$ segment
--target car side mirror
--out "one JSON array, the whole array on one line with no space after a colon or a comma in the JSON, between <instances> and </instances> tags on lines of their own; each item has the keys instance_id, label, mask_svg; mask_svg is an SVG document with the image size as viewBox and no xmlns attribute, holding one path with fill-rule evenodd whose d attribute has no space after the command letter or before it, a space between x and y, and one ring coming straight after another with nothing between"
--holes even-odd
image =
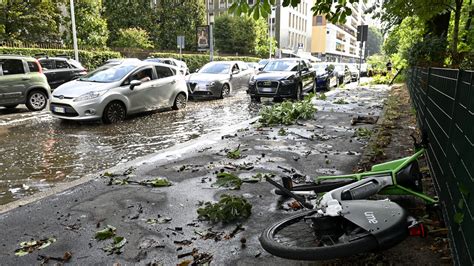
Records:
<instances>
[{"instance_id":1,"label":"car side mirror","mask_svg":"<svg viewBox=\"0 0 474 266\"><path fill-rule=\"evenodd\" d=\"M263 71L264 67L258 67L259 72L260 71Z\"/></svg>"},{"instance_id":2,"label":"car side mirror","mask_svg":"<svg viewBox=\"0 0 474 266\"><path fill-rule=\"evenodd\" d=\"M143 83L139 80L132 80L130 83L130 90L132 90L137 86L141 85Z\"/></svg>"}]
</instances>

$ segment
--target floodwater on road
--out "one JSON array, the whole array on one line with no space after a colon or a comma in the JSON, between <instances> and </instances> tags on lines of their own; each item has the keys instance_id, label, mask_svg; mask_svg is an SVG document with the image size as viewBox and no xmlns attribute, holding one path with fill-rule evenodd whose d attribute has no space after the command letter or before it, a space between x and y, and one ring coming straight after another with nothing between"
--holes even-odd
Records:
<instances>
[{"instance_id":1,"label":"floodwater on road","mask_svg":"<svg viewBox=\"0 0 474 266\"><path fill-rule=\"evenodd\" d=\"M121 123L113 125L106 125L98 123L85 123L67 122L52 118L46 111L38 113L28 113L18 110L6 115L4 108L0 114L0 205L7 203L50 187L59 182L65 182L79 178L86 174L96 172L172 146L231 125L244 121L256 116L258 112L258 106L251 104L248 96L243 91L239 91L234 96L221 100L216 100L189 102L187 107L180 111L169 111L148 113L132 117Z\"/></svg>"}]
</instances>

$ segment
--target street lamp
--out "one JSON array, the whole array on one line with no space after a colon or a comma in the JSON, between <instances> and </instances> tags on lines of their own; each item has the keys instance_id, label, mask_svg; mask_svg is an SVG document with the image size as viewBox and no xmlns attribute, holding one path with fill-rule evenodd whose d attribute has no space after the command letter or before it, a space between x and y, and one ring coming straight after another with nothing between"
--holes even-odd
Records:
<instances>
[{"instance_id":1,"label":"street lamp","mask_svg":"<svg viewBox=\"0 0 474 266\"><path fill-rule=\"evenodd\" d=\"M76 28L75 19L74 3L73 0L70 0L71 19L72 28L73 42L74 52L76 61L79 61L78 49L77 40Z\"/></svg>"},{"instance_id":2,"label":"street lamp","mask_svg":"<svg viewBox=\"0 0 474 266\"><path fill-rule=\"evenodd\" d=\"M272 7L271 10L269 18L270 20L269 26L270 24L269 35L269 59L271 59L272 55L272 35L273 19L273 12L275 9L275 7Z\"/></svg>"},{"instance_id":3,"label":"street lamp","mask_svg":"<svg viewBox=\"0 0 474 266\"><path fill-rule=\"evenodd\" d=\"M213 33L214 15L213 13L209 13L209 38L210 44L209 48L210 52L210 60L212 63L213 59L214 48Z\"/></svg>"}]
</instances>

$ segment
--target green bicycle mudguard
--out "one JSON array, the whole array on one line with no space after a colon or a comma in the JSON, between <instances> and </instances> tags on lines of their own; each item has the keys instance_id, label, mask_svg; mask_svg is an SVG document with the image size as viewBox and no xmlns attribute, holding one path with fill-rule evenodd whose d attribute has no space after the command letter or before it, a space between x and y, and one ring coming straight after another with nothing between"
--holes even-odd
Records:
<instances>
[{"instance_id":1,"label":"green bicycle mudguard","mask_svg":"<svg viewBox=\"0 0 474 266\"><path fill-rule=\"evenodd\" d=\"M389 171L394 170L410 158L412 157L410 156L408 157L407 157L399 159L393 161L389 161L384 163L377 164L372 166L371 171Z\"/></svg>"}]
</instances>

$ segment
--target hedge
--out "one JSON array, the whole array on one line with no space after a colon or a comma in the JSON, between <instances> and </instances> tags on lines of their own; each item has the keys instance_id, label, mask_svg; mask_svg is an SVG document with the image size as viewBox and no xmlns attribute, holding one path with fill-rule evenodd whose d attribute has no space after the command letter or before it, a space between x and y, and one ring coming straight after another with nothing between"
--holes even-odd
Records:
<instances>
[{"instance_id":1,"label":"hedge","mask_svg":"<svg viewBox=\"0 0 474 266\"><path fill-rule=\"evenodd\" d=\"M204 65L209 62L209 54L181 54L181 58L187 65L191 72L195 71L197 68L201 68ZM234 60L248 62L256 62L261 59L256 57L242 56L214 56L214 61L230 61ZM155 53L150 53L149 57L162 58L172 58L179 59L180 55L177 53L165 53L157 52Z\"/></svg>"},{"instance_id":2,"label":"hedge","mask_svg":"<svg viewBox=\"0 0 474 266\"><path fill-rule=\"evenodd\" d=\"M109 59L114 58L121 58L122 56L119 52L109 51L106 50L102 51L99 50L95 51L91 51L79 50L79 59L82 65L86 68L90 70L94 69L101 65ZM34 56L38 54L45 54L49 56L66 55L74 59L74 50L70 49L54 49L32 48L26 48L4 47L0 47L0 54L10 54L17 55Z\"/></svg>"}]
</instances>

